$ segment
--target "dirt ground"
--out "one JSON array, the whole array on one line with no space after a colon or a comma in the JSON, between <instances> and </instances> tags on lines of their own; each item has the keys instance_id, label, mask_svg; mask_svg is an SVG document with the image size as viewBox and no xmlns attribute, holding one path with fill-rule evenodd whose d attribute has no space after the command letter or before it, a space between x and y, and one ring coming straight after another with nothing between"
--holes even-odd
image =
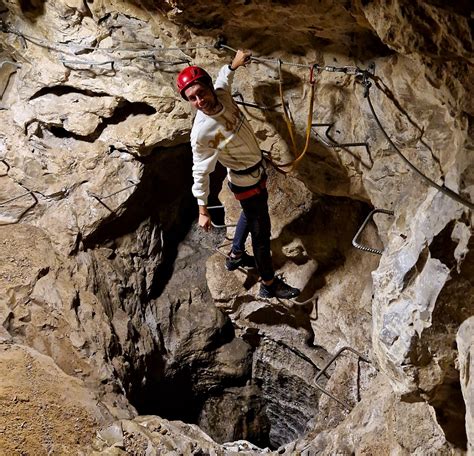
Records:
<instances>
[{"instance_id":1,"label":"dirt ground","mask_svg":"<svg viewBox=\"0 0 474 456\"><path fill-rule=\"evenodd\" d=\"M27 455L31 456L52 455L77 455L90 453L90 445L102 420L96 401L92 395L82 386L80 381L63 373L51 359L27 347L0 342L0 456Z\"/></svg>"}]
</instances>

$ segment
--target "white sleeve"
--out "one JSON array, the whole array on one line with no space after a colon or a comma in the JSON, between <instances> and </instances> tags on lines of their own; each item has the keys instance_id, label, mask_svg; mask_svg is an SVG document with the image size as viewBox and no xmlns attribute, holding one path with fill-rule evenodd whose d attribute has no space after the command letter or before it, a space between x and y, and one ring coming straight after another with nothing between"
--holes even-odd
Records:
<instances>
[{"instance_id":1,"label":"white sleeve","mask_svg":"<svg viewBox=\"0 0 474 456\"><path fill-rule=\"evenodd\" d=\"M220 70L218 75L214 84L214 88L217 89L222 89L226 90L230 92L233 81L235 71L230 70L229 65L224 65Z\"/></svg>"},{"instance_id":2,"label":"white sleeve","mask_svg":"<svg viewBox=\"0 0 474 456\"><path fill-rule=\"evenodd\" d=\"M209 192L209 175L214 171L218 156L218 150L214 148L199 146L196 141L192 141L193 163L192 172L194 183L192 187L192 193L197 200L199 205L207 205L207 203Z\"/></svg>"}]
</instances>

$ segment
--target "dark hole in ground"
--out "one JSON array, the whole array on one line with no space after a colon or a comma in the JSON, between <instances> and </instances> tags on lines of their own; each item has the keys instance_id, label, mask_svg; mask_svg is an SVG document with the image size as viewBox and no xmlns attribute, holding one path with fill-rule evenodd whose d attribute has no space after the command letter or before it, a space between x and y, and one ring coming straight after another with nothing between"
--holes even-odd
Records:
<instances>
[{"instance_id":1,"label":"dark hole in ground","mask_svg":"<svg viewBox=\"0 0 474 456\"><path fill-rule=\"evenodd\" d=\"M223 325L215 327L198 357L179 356L171 355L163 331L158 328L158 339L155 348L142 359L137 353L127 353L116 337L109 351L111 357L118 356L128 361L130 369L123 373L121 380L127 391L127 397L140 414L154 414L170 420L178 420L203 426L203 413L208 426L205 430L215 439L227 437L231 440L247 439L260 446L268 446L268 421L264 412L264 399L256 386L250 394L244 394L246 384L250 379L250 363L248 373L243 376L219 378L209 364L220 348L233 340L235 336L232 322L228 318ZM178 255L183 241L188 245L201 239L210 244L223 241L224 230L215 230L202 236L200 229L195 226L197 215L197 204L191 193L191 152L188 144L179 147L155 150L151 156L139 159L145 164L141 181L120 212L111 214L94 233L82 241L87 250L105 245L113 247L122 237L134 232L147 220L150 229L157 228L162 234L160 259L153 272L153 279L149 293L140 297L143 309L161 299L158 305L165 304L173 298L174 313L190 303L168 295L178 286L184 291L196 284L182 282L169 286L181 272L183 268L199 269L205 284L205 259L213 252L208 252L198 242L191 248L194 252L191 260L180 259ZM208 204L220 204L218 197L226 171L220 166L211 181L211 193ZM134 293L134 288L122 288L120 298L126 301L127 294ZM235 405L232 419L224 410L227 403ZM216 214L212 220L218 224L224 223L222 210L221 218ZM211 300L207 291L201 299ZM213 384L208 388L202 388L203 382ZM240 408L248 411L240 414ZM108 314L112 316L113 310L109 309ZM235 396L237 401L230 400Z\"/></svg>"},{"instance_id":2,"label":"dark hole in ground","mask_svg":"<svg viewBox=\"0 0 474 456\"><path fill-rule=\"evenodd\" d=\"M292 397L287 385L294 381L292 372L288 372L286 377L268 378L264 386L253 384L247 385L251 374L214 383L212 388L199 388L199 384L215 374L203 358L197 361L185 358L175 358L167 351L165 339L162 334L154 352L139 362L130 359L131 368L122 380L128 391L128 398L141 414L155 414L164 418L202 425L202 417L204 413L209 426L216 427L204 429L214 438L230 435L227 430L231 428L231 440L247 439L259 446L275 448L296 438L304 432L310 412L299 413L297 404L316 403L320 394L301 381L301 387L308 390L300 398ZM135 192L127 202L125 210L118 215L112 214L93 235L84 240L85 248L92 248L136 230L144 220L151 219L152 225L160 229L164 237L164 246L159 264L155 270L151 293L142 297L144 307L154 299L166 295L168 285L182 265L178 263L178 252L183 240L188 243L188 235L196 229L197 206L191 192L191 151L188 145L174 148L157 150L149 157L141 158L145 166L143 177ZM320 258L323 267L320 272L340 264L339 258L335 263L330 261L331 252L338 251L344 252L349 246L350 226L358 223L363 211L360 207L352 208L349 225L347 221L347 202L340 202L338 211L330 210L330 204L319 205L304 221L312 223L309 229L313 230L315 222L326 215L336 218L334 214L345 213L343 228L335 229L342 239ZM215 351L235 337L232 325L229 321L210 338L202 351ZM290 326L310 330L308 316L309 308L303 307L292 311ZM268 318L275 319L275 323L285 324L286 320L277 314L269 316L262 312L255 312L254 319L268 324ZM220 169L221 179L213 182L214 189L208 204L215 204L213 199L220 189L225 170ZM299 223L291 226L298 235L311 235ZM228 403L243 405L235 408L232 422L229 416ZM291 411L284 422L281 415L291 402ZM248 394L238 393L251 385L257 389ZM276 389L279 393L275 399L270 397ZM340 226L339 220L335 219L336 228ZM322 234L326 224L320 224ZM117 355L121 354L121 347L117 347ZM200 263L204 257L196 257ZM204 295L202 299L211 299ZM285 400L279 401L281 395Z\"/></svg>"}]
</instances>

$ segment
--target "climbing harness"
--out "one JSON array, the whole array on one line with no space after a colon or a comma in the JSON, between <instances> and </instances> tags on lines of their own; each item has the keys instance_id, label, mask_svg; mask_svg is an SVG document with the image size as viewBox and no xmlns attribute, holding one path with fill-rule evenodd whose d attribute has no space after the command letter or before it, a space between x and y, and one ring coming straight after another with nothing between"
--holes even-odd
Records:
<instances>
[{"instance_id":1,"label":"climbing harness","mask_svg":"<svg viewBox=\"0 0 474 456\"><path fill-rule=\"evenodd\" d=\"M308 65L306 64L299 64L292 62L285 62L280 59L269 59L250 56L250 60L261 62L269 62L278 64L279 78L279 92L283 109L284 118L291 141L291 149L294 159L289 162L281 164L276 162L272 159L271 154L266 155L267 161L278 171L283 174L287 174L292 171L303 158L308 150L313 122L313 116L315 92L315 75L321 71L340 72L347 74L359 75L364 73L359 68L351 66L347 66L340 68L332 66L321 66L317 64ZM310 85L310 100L309 104L304 149L299 153L297 150L294 128L294 124L292 120L286 103L284 98L283 85L282 65L287 65L311 69L309 81ZM221 36L214 46L218 49L227 49L233 52L237 52L237 50L227 45L225 38ZM264 110L256 104L252 107L257 107Z\"/></svg>"},{"instance_id":2,"label":"climbing harness","mask_svg":"<svg viewBox=\"0 0 474 456\"><path fill-rule=\"evenodd\" d=\"M365 246L359 243L359 238L361 234L365 228L368 223L376 213L381 213L393 216L394 212L390 210L382 209L373 209L366 218L352 240L352 245L357 248L364 251L376 254L381 255L383 254L383 250L376 249L371 247Z\"/></svg>"},{"instance_id":3,"label":"climbing harness","mask_svg":"<svg viewBox=\"0 0 474 456\"><path fill-rule=\"evenodd\" d=\"M251 174L261 168L263 161L263 159L262 159L253 165L248 168L241 170L235 170L231 169L231 172L238 175L246 175Z\"/></svg>"},{"instance_id":4,"label":"climbing harness","mask_svg":"<svg viewBox=\"0 0 474 456\"><path fill-rule=\"evenodd\" d=\"M236 186L229 182L229 187L233 193L235 198L239 201L243 201L252 197L261 194L266 188L266 184L267 180L265 176L255 185L245 190L241 191L236 191Z\"/></svg>"},{"instance_id":5,"label":"climbing harness","mask_svg":"<svg viewBox=\"0 0 474 456\"><path fill-rule=\"evenodd\" d=\"M327 66L321 66L317 64L310 65L304 64L298 64L290 62L284 62L278 59L264 59L251 56L250 60L277 63L281 74L281 65L291 65L301 67L311 68L318 71L339 72L362 78L362 84L364 88L364 97L367 98L370 110L379 128L383 134L397 153L407 165L412 170L430 185L443 193L447 196L470 209L474 209L474 204L465 199L455 192L444 185L440 186L422 172L408 160L394 143L382 125L376 113L371 100L369 90L372 84L369 79L375 80L374 71L376 66L372 63L366 71L354 66L348 66L338 67L326 65ZM291 162L284 164L275 164L279 169L291 166L290 170L282 170L284 174L291 171L304 154L300 154L296 159ZM224 48L236 53L238 51L225 43L225 38L220 37L214 46L218 49ZM287 119L286 107L283 101L285 119ZM366 145L361 142L356 145Z\"/></svg>"}]
</instances>

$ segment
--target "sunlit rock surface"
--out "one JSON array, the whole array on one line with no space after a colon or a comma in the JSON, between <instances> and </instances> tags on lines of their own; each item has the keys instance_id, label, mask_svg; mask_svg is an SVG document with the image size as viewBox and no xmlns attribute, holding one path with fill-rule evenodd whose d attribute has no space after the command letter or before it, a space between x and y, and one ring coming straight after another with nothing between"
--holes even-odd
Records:
<instances>
[{"instance_id":1,"label":"sunlit rock surface","mask_svg":"<svg viewBox=\"0 0 474 456\"><path fill-rule=\"evenodd\" d=\"M80 449L101 454L353 454L462 454L472 448L472 316L474 312L472 233L474 189L471 9L469 2L374 1L214 2L116 2L112 0L31 2L11 0L0 4L0 125L0 347L18 367L25 353L32 353L61 379L102 405L71 404L81 427L79 441L70 441L68 433L44 432L34 442L29 435L36 411L33 407L7 408L23 400L5 395L7 409L1 416L0 431L19 421L11 440L1 440L0 453L20 449L35 454ZM255 61L235 74L235 99L274 109L243 108L262 147L280 164L293 158L281 103L286 102L294 122L296 151L303 151L310 89L310 67L282 65L280 74L277 59L292 63L367 69L374 62L370 90L354 72L315 72L315 99L308 153L287 177L268 167L273 258L278 272L303 291L297 302L258 299L258 276L224 269L232 228L205 234L195 226L196 208L190 189L192 181L189 136L193 114L174 89L175 74L187 64L204 65L214 77L233 54L213 47L219 35L225 35L231 47L246 48L271 61ZM214 213L217 224L236 223L240 207L224 183L222 169L213 179L211 204L225 203L225 214ZM428 185L400 157L381 132L370 103L383 128L407 159L435 183L455 191L467 203L463 205ZM351 240L372 208L391 210L395 215L376 214L360 237L359 243L384 252L381 256L352 248ZM23 384L29 369L8 380L8 388ZM44 427L56 430L64 416L52 414ZM52 398L39 396L37 406L54 407ZM337 142L359 145L331 148Z\"/></svg>"}]
</instances>

